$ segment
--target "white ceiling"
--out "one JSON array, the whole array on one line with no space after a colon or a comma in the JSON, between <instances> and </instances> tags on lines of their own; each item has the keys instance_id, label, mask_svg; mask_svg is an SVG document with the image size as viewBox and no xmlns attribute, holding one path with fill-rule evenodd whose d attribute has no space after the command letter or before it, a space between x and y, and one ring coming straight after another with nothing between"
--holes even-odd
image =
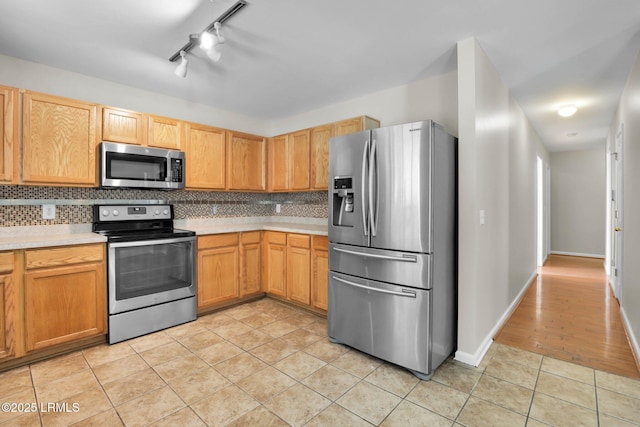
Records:
<instances>
[{"instance_id":1,"label":"white ceiling","mask_svg":"<svg viewBox=\"0 0 640 427\"><path fill-rule=\"evenodd\" d=\"M550 150L567 150L603 143L626 79L640 47L640 0L539 0L526 2L514 0L247 0L248 5L221 28L226 40L221 61L213 64L198 47L192 50L186 79L174 76L176 64L167 60L187 42L189 34L202 31L237 0L0 0L0 53L264 119L275 120L456 69L456 41L475 36ZM580 109L574 117L562 120L556 113L558 105L575 102Z\"/></svg>"}]
</instances>

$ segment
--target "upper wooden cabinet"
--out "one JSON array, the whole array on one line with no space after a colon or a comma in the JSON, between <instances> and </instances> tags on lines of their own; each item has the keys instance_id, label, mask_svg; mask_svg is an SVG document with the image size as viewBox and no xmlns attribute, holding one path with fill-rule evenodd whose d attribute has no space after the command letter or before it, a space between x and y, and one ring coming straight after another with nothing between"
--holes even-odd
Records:
<instances>
[{"instance_id":1,"label":"upper wooden cabinet","mask_svg":"<svg viewBox=\"0 0 640 427\"><path fill-rule=\"evenodd\" d=\"M96 186L96 146L98 142L98 126L97 105L69 99L27 91L23 98L22 182L29 184L91 186Z\"/></svg>"},{"instance_id":2,"label":"upper wooden cabinet","mask_svg":"<svg viewBox=\"0 0 640 427\"><path fill-rule=\"evenodd\" d=\"M268 168L267 187L268 191L292 191L309 190L310 176L309 166L310 158L310 134L309 129L288 134L270 138L268 142Z\"/></svg>"},{"instance_id":3,"label":"upper wooden cabinet","mask_svg":"<svg viewBox=\"0 0 640 427\"><path fill-rule=\"evenodd\" d=\"M273 137L268 140L268 152L267 156L268 160L268 166L267 171L268 175L267 180L267 187L268 191L284 191L288 190L289 186L288 180L289 176L289 166L288 145L289 135L281 135L279 136Z\"/></svg>"},{"instance_id":4,"label":"upper wooden cabinet","mask_svg":"<svg viewBox=\"0 0 640 427\"><path fill-rule=\"evenodd\" d=\"M222 129L190 123L185 123L185 146L186 172L186 187L192 189L209 189L222 190L226 188L226 132Z\"/></svg>"},{"instance_id":5,"label":"upper wooden cabinet","mask_svg":"<svg viewBox=\"0 0 640 427\"><path fill-rule=\"evenodd\" d=\"M2 139L0 142L0 182L5 182L9 183L17 181L17 171L14 171L14 159L17 158L18 150L18 89L2 86L0 86L0 135Z\"/></svg>"},{"instance_id":6,"label":"upper wooden cabinet","mask_svg":"<svg viewBox=\"0 0 640 427\"><path fill-rule=\"evenodd\" d=\"M265 181L266 181L265 171L266 163L266 139L261 137L232 131L228 131L227 134L229 154L227 160L227 181L228 189L233 190L256 190L260 191L266 189Z\"/></svg>"},{"instance_id":7,"label":"upper wooden cabinet","mask_svg":"<svg viewBox=\"0 0 640 427\"><path fill-rule=\"evenodd\" d=\"M182 122L174 119L149 115L148 118L148 146L162 148L179 150L182 146Z\"/></svg>"},{"instance_id":8,"label":"upper wooden cabinet","mask_svg":"<svg viewBox=\"0 0 640 427\"><path fill-rule=\"evenodd\" d=\"M183 136L182 132L183 122L173 119L164 117L149 115L143 113L122 109L110 107L102 107L102 140L107 141L177 150L182 148L182 142Z\"/></svg>"},{"instance_id":9,"label":"upper wooden cabinet","mask_svg":"<svg viewBox=\"0 0 640 427\"><path fill-rule=\"evenodd\" d=\"M330 138L334 136L334 130L335 126L331 124L326 125L313 128L310 133L311 151L311 189L318 190L327 189L328 183L328 150Z\"/></svg>"},{"instance_id":10,"label":"upper wooden cabinet","mask_svg":"<svg viewBox=\"0 0 640 427\"><path fill-rule=\"evenodd\" d=\"M366 116L361 116L355 118L349 119L318 127L311 129L311 189L316 190L328 189L329 141L331 137L338 136L375 128L381 126L379 121Z\"/></svg>"},{"instance_id":11,"label":"upper wooden cabinet","mask_svg":"<svg viewBox=\"0 0 640 427\"><path fill-rule=\"evenodd\" d=\"M146 145L147 138L146 133L147 128L146 121L146 115L142 113L108 107L103 107L102 112L102 140L137 145Z\"/></svg>"},{"instance_id":12,"label":"upper wooden cabinet","mask_svg":"<svg viewBox=\"0 0 640 427\"><path fill-rule=\"evenodd\" d=\"M289 188L292 190L308 190L310 182L310 173L309 169L310 157L310 133L308 129L291 134L289 140Z\"/></svg>"}]
</instances>

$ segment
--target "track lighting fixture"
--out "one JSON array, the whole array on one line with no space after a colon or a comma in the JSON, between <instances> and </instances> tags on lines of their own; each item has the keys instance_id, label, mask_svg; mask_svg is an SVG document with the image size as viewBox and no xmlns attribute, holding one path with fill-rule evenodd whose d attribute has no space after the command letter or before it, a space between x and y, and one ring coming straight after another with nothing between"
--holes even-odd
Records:
<instances>
[{"instance_id":1,"label":"track lighting fixture","mask_svg":"<svg viewBox=\"0 0 640 427\"><path fill-rule=\"evenodd\" d=\"M219 46L224 43L225 39L220 30L222 24L234 15L247 4L244 0L240 0L225 12L199 34L191 34L188 43L170 57L169 61L174 62L181 58L181 61L174 73L180 77L185 77L187 72L187 67L188 61L185 56L194 46L199 45L201 49L205 50L207 55L212 61L216 62L220 60L222 53Z\"/></svg>"},{"instance_id":2,"label":"track lighting fixture","mask_svg":"<svg viewBox=\"0 0 640 427\"><path fill-rule=\"evenodd\" d=\"M208 32L203 32L200 36L200 48L206 51L207 55L212 61L217 62L221 57L222 53L219 47L220 44L224 43L225 39L220 33L220 28L221 26L219 22L215 22L214 25L215 34Z\"/></svg>"},{"instance_id":3,"label":"track lighting fixture","mask_svg":"<svg viewBox=\"0 0 640 427\"><path fill-rule=\"evenodd\" d=\"M181 61L179 65L177 67L175 71L175 74L180 77L185 78L187 73L187 69L188 61L186 58L186 52L184 51L180 51Z\"/></svg>"}]
</instances>

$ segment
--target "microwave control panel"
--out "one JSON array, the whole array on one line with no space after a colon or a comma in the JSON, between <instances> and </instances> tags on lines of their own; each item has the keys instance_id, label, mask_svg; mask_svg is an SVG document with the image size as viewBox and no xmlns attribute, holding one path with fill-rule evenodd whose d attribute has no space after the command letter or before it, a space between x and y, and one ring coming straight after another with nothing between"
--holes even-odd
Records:
<instances>
[{"instance_id":1,"label":"microwave control panel","mask_svg":"<svg viewBox=\"0 0 640 427\"><path fill-rule=\"evenodd\" d=\"M171 182L182 182L183 180L184 167L184 163L183 159L179 158L171 158Z\"/></svg>"}]
</instances>

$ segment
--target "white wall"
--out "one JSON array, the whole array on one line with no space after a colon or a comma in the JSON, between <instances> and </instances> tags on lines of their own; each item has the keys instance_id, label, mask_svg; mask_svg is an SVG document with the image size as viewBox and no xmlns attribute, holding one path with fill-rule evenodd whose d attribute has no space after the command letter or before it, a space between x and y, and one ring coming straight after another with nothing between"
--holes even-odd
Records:
<instances>
[{"instance_id":1,"label":"white wall","mask_svg":"<svg viewBox=\"0 0 640 427\"><path fill-rule=\"evenodd\" d=\"M605 257L606 200L606 169L605 145L601 147L585 150L550 153L551 177L551 249L553 253L583 256Z\"/></svg>"},{"instance_id":2,"label":"white wall","mask_svg":"<svg viewBox=\"0 0 640 427\"><path fill-rule=\"evenodd\" d=\"M536 272L536 171L537 153L547 160L548 155L539 138L514 100L486 55L474 38L458 42L459 167L459 287L458 348L455 359L475 365L480 362L499 328L505 321ZM485 211L485 224L480 224L480 211Z\"/></svg>"},{"instance_id":3,"label":"white wall","mask_svg":"<svg viewBox=\"0 0 640 427\"><path fill-rule=\"evenodd\" d=\"M620 124L624 124L624 148L623 161L624 199L622 236L623 240L622 281L622 292L620 300L621 313L636 355L640 358L640 291L640 265L637 261L640 257L640 193L638 185L640 181L640 55L633 66L619 104L618 109L610 128L608 144L613 143Z\"/></svg>"},{"instance_id":4,"label":"white wall","mask_svg":"<svg viewBox=\"0 0 640 427\"><path fill-rule=\"evenodd\" d=\"M108 81L7 56L0 55L0 84L69 98L168 117L266 136L270 127L269 122L191 102L180 99L115 83Z\"/></svg>"},{"instance_id":5,"label":"white wall","mask_svg":"<svg viewBox=\"0 0 640 427\"><path fill-rule=\"evenodd\" d=\"M408 84L391 88L312 111L303 113L283 120L275 121L272 125L270 135L276 135L361 115L367 115L381 121L381 125L385 126L428 119L434 120L445 128L451 134L458 136L457 87L457 72L453 71L443 75L429 78Z\"/></svg>"}]
</instances>

